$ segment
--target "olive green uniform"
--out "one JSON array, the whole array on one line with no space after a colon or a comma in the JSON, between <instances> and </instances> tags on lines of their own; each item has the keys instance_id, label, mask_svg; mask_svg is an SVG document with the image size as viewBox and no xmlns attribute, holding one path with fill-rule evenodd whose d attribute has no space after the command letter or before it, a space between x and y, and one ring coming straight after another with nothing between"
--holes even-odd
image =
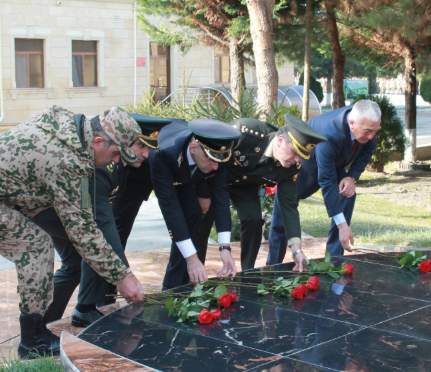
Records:
<instances>
[{"instance_id":1,"label":"olive green uniform","mask_svg":"<svg viewBox=\"0 0 431 372\"><path fill-rule=\"evenodd\" d=\"M232 158L228 166L228 180L230 192L230 198L237 210L241 226L241 264L243 270L253 268L261 244L262 234L262 215L259 192L261 187L272 187L277 185L283 219L289 244L300 243L301 233L295 180L300 168L295 165L289 168L282 167L280 163L272 157L272 142L278 129L272 125L251 119L245 120L233 122L233 126L241 132L242 136L233 150ZM211 207L202 220L197 242L198 256L204 263L208 239L213 222ZM202 198L209 197L206 192L205 185L199 185L198 190L198 196Z\"/></svg>"}]
</instances>

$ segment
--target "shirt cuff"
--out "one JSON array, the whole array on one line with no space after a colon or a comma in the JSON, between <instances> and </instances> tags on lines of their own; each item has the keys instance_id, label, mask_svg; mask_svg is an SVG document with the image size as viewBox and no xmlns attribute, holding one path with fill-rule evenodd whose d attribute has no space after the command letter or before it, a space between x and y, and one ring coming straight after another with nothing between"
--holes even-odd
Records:
<instances>
[{"instance_id":1,"label":"shirt cuff","mask_svg":"<svg viewBox=\"0 0 431 372\"><path fill-rule=\"evenodd\" d=\"M293 238L288 239L287 245L290 247L292 245L298 243L300 244L301 242L301 238L297 237L293 237Z\"/></svg>"},{"instance_id":2,"label":"shirt cuff","mask_svg":"<svg viewBox=\"0 0 431 372\"><path fill-rule=\"evenodd\" d=\"M187 239L176 243L184 258L186 258L196 253L197 252L193 244L191 239Z\"/></svg>"},{"instance_id":3,"label":"shirt cuff","mask_svg":"<svg viewBox=\"0 0 431 372\"><path fill-rule=\"evenodd\" d=\"M340 213L334 216L333 215L334 222L337 224L335 225L339 225L345 222L346 222L346 221L345 217L343 213Z\"/></svg>"},{"instance_id":4,"label":"shirt cuff","mask_svg":"<svg viewBox=\"0 0 431 372\"><path fill-rule=\"evenodd\" d=\"M218 241L220 245L225 244L230 244L231 236L231 232L229 231L225 231L227 232L222 232L218 233Z\"/></svg>"}]
</instances>

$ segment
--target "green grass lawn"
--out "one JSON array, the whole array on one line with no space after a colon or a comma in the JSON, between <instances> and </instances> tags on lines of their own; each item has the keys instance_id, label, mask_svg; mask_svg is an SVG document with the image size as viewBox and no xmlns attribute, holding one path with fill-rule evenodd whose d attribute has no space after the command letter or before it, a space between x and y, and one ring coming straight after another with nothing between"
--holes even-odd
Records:
<instances>
[{"instance_id":1,"label":"green grass lawn","mask_svg":"<svg viewBox=\"0 0 431 372\"><path fill-rule=\"evenodd\" d=\"M63 370L60 363L57 359L51 358L39 358L32 361L23 361L15 357L11 357L7 358L5 357L1 357L0 362L0 372L62 372Z\"/></svg>"},{"instance_id":2,"label":"green grass lawn","mask_svg":"<svg viewBox=\"0 0 431 372\"><path fill-rule=\"evenodd\" d=\"M431 213L421 208L409 208L392 204L382 199L368 195L359 195L356 200L351 227L355 237L355 244L399 245L417 247L431 247ZM306 200L301 200L299 208L301 220L301 226L303 231L315 237L323 237L327 236L330 224L330 220L327 214L323 201L321 190Z\"/></svg>"}]
</instances>

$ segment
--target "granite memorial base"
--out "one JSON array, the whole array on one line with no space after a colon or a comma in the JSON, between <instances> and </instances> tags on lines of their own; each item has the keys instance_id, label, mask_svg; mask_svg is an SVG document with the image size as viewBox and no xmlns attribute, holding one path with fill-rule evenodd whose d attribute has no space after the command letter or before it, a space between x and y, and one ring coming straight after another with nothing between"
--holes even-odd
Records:
<instances>
[{"instance_id":1,"label":"granite memorial base","mask_svg":"<svg viewBox=\"0 0 431 372\"><path fill-rule=\"evenodd\" d=\"M310 292L302 301L270 295L260 296L254 288L232 285L227 287L238 294L238 301L222 311L221 319L208 324L180 323L170 315L164 306L146 303L128 305L109 314L80 333L76 339L66 333L62 336L62 361L66 370L99 372L111 370L130 371L216 371L269 371L273 372L356 371L370 372L391 371L431 371L431 273L410 272L400 268L393 253L332 257L332 261L336 267L348 261L354 265L354 273L335 280L326 275L320 275L320 288L315 292ZM253 275L239 274L236 280L245 283L264 283L279 276L271 271L292 269L292 262L253 270ZM174 291L192 290L192 286L184 286ZM425 251L426 256L431 259L431 251Z\"/></svg>"}]
</instances>

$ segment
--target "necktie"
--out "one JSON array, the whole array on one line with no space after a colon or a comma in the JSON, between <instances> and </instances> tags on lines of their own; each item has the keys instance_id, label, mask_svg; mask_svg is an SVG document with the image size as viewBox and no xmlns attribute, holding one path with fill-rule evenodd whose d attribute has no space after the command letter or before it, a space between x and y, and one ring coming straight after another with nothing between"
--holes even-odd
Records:
<instances>
[{"instance_id":1,"label":"necktie","mask_svg":"<svg viewBox=\"0 0 431 372\"><path fill-rule=\"evenodd\" d=\"M192 178L194 174L197 167L196 168L196 164L192 164L194 165L189 165L190 170L191 174Z\"/></svg>"},{"instance_id":2,"label":"necktie","mask_svg":"<svg viewBox=\"0 0 431 372\"><path fill-rule=\"evenodd\" d=\"M359 143L356 139L353 141L352 148L352 153L351 157L352 156L354 155Z\"/></svg>"}]
</instances>

